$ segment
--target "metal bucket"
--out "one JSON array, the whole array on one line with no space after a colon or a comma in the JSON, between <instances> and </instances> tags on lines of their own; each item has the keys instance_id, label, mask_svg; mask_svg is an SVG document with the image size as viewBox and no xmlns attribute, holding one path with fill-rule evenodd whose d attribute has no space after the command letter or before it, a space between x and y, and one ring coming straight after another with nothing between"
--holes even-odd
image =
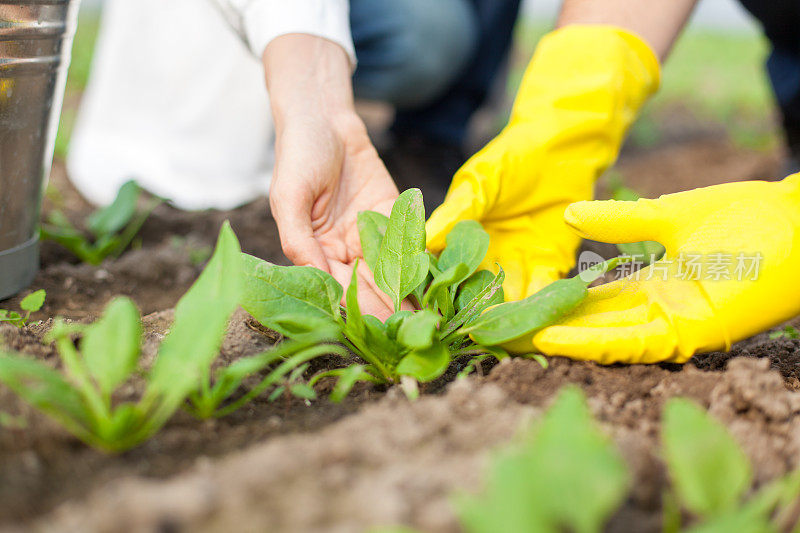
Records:
<instances>
[{"instance_id":1,"label":"metal bucket","mask_svg":"<svg viewBox=\"0 0 800 533\"><path fill-rule=\"evenodd\" d=\"M31 283L39 268L38 231L42 195L51 166L73 36L76 26L79 0L0 0L0 299L14 294Z\"/></svg>"}]
</instances>

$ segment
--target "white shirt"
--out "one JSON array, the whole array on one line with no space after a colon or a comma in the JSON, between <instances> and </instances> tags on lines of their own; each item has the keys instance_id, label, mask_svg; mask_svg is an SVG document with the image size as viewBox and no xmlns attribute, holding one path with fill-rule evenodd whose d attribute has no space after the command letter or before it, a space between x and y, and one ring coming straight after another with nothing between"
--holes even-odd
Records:
<instances>
[{"instance_id":1,"label":"white shirt","mask_svg":"<svg viewBox=\"0 0 800 533\"><path fill-rule=\"evenodd\" d=\"M267 194L274 163L274 130L260 57L268 42L285 33L307 33L330 39L343 47L356 65L350 29L348 0L108 0L106 5L89 83L75 124L67 163L71 181L88 200L101 206L111 202L122 183L135 178L143 187L185 209L232 208Z\"/></svg>"},{"instance_id":2,"label":"white shirt","mask_svg":"<svg viewBox=\"0 0 800 533\"><path fill-rule=\"evenodd\" d=\"M321 36L339 44L346 50L351 60L351 64L355 66L355 52L350 30L349 17L349 0L210 0L217 5L224 17L245 42L256 56L260 57L267 44L276 37L290 33L302 33Z\"/></svg>"}]
</instances>

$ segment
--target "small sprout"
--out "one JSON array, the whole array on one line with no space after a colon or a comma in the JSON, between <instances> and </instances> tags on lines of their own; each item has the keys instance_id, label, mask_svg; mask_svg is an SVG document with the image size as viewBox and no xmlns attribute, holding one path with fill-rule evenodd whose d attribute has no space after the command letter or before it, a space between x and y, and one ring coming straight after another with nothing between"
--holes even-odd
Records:
<instances>
[{"instance_id":1,"label":"small sprout","mask_svg":"<svg viewBox=\"0 0 800 533\"><path fill-rule=\"evenodd\" d=\"M773 340L781 338L792 339L800 339L800 333L797 329L790 325L786 325L783 329L773 332L769 334L769 338Z\"/></svg>"},{"instance_id":2,"label":"small sprout","mask_svg":"<svg viewBox=\"0 0 800 533\"><path fill-rule=\"evenodd\" d=\"M142 210L137 209L142 190L134 181L129 181L122 185L115 199L110 205L95 211L87 217L84 223L85 231L80 230L73 225L62 211L57 209L50 212L40 231L41 238L54 241L70 251L83 262L97 266L108 257L118 257L130 246L153 210L163 201L159 198L154 198L147 202Z\"/></svg>"},{"instance_id":3,"label":"small sprout","mask_svg":"<svg viewBox=\"0 0 800 533\"><path fill-rule=\"evenodd\" d=\"M20 309L25 312L24 316L17 312L3 309L0 309L0 322L6 322L21 328L29 323L29 319L31 314L40 310L44 304L46 293L45 289L41 289L31 293L21 300L20 305Z\"/></svg>"}]
</instances>

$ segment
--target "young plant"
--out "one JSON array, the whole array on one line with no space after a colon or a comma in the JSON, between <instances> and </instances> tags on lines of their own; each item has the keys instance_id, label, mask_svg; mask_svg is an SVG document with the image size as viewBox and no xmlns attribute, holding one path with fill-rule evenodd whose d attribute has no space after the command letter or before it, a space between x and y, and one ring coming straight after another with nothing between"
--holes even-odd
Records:
<instances>
[{"instance_id":1,"label":"young plant","mask_svg":"<svg viewBox=\"0 0 800 533\"><path fill-rule=\"evenodd\" d=\"M337 333L332 340L342 343L363 362L347 368L329 371L315 377L311 384L328 375L339 378L333 399L341 399L358 380L384 384L400 383L404 377L423 382L432 380L443 374L454 357L471 354L472 341L456 330L491 305L502 302L502 273L495 275L477 269L488 248L488 236L476 222L461 223L449 236L447 248L438 259L425 252L424 211L420 191L410 190L402 194L395 204L390 218L370 211L361 213L358 220L365 260L374 273L377 286L391 297L396 311L385 323L370 315L362 314L358 299L356 270L347 291L327 273L310 267L282 267L245 255L245 294L242 306L264 325L292 339L325 327ZM415 312L400 309L401 302L411 295L422 309ZM405 389L412 395L414 387L410 385ZM344 309L339 305L344 296Z\"/></svg>"},{"instance_id":2,"label":"young plant","mask_svg":"<svg viewBox=\"0 0 800 533\"><path fill-rule=\"evenodd\" d=\"M156 361L146 375L146 386L139 401L119 400L117 392L140 367L140 352L142 329L138 311L132 301L126 298L117 298L110 303L99 320L89 325L56 322L49 335L58 348L62 366L60 371L19 353L0 352L0 381L28 402L54 419L81 440L102 450L116 452L136 446L150 437L164 424L206 377L211 363L217 355L231 315L238 305L239 297L241 253L230 226L226 223L221 230L217 250L203 273L177 305L173 325L159 348ZM75 333L81 337L77 345L73 340Z\"/></svg>"},{"instance_id":3,"label":"young plant","mask_svg":"<svg viewBox=\"0 0 800 533\"><path fill-rule=\"evenodd\" d=\"M781 338L792 339L800 339L800 332L794 327L790 325L786 325L783 329L773 332L769 334L769 338L773 340Z\"/></svg>"},{"instance_id":4,"label":"young plant","mask_svg":"<svg viewBox=\"0 0 800 533\"><path fill-rule=\"evenodd\" d=\"M106 257L117 257L130 245L153 210L161 203L161 199L153 198L140 210L136 210L142 190L134 181L129 181L122 185L113 203L106 207L95 211L85 220L86 232L74 227L61 210L53 210L41 227L41 237L55 242L66 248L82 261L94 265L99 265Z\"/></svg>"},{"instance_id":5,"label":"young plant","mask_svg":"<svg viewBox=\"0 0 800 533\"><path fill-rule=\"evenodd\" d=\"M342 356L347 356L346 350L332 341L336 338L336 331L324 328L281 342L269 350L253 356L242 358L219 370L212 383L208 375L203 376L202 386L190 394L187 410L198 418L222 417L242 407L270 389L268 401L273 401L279 396L288 394L304 399L312 399L316 397L312 383L304 384L301 379L311 360L321 356L334 354ZM259 376L260 381L247 392L237 397L233 398L240 389L244 380L253 376Z\"/></svg>"},{"instance_id":6,"label":"young plant","mask_svg":"<svg viewBox=\"0 0 800 533\"><path fill-rule=\"evenodd\" d=\"M627 466L613 444L595 425L581 389L570 386L562 390L537 427L520 441L499 453L491 462L486 490L479 496L456 494L456 512L464 530L471 533L493 533L497 531L556 533L564 531L591 533L603 531L607 521L625 500L630 479ZM752 469L747 458L727 430L700 407L686 399L676 398L668 402L663 414L663 450L672 482L672 492L665 498L663 533L707 533L800 531L800 470L773 481L746 499L752 480ZM682 529L682 507L698 519L695 524ZM413 528L379 528L382 533L396 532L413 533Z\"/></svg>"},{"instance_id":7,"label":"young plant","mask_svg":"<svg viewBox=\"0 0 800 533\"><path fill-rule=\"evenodd\" d=\"M583 394L578 388L570 387L561 391L537 428L521 442L504 451L493 460L485 492L479 497L461 495L457 500L457 511L465 530L472 533L491 533L501 531L556 533L562 531L573 531L579 533L600 532L611 515L622 503L626 497L629 480L626 464L612 442L597 427L591 416Z\"/></svg>"},{"instance_id":8,"label":"young plant","mask_svg":"<svg viewBox=\"0 0 800 533\"><path fill-rule=\"evenodd\" d=\"M481 358L488 354L501 358L508 355L501 345L509 344L520 353L532 352L532 345L523 343L523 338L554 322L570 311L585 297L588 284L617 263L613 260L596 266L573 279L557 282L524 301L504 304L502 286L504 274L501 268L497 275L479 268L489 248L489 236L476 221L462 221L455 226L446 239L446 247L438 257L427 252L423 203L420 191L412 188L399 196L389 217L373 212L360 212L358 223L364 259L375 278L376 285L391 298L395 312L384 322L363 313L359 304L356 268L346 292L332 276L313 267L279 266L245 255L245 287L242 307L264 325L291 339L326 327L337 334L330 340L340 342L362 361L348 368L331 370L315 377L312 382L327 376L339 379L332 398L341 399L358 380L387 385L401 383L409 397L417 394L417 383L430 381L442 375L455 358ZM417 306L417 311L403 310L400 303L408 298Z\"/></svg>"},{"instance_id":9,"label":"young plant","mask_svg":"<svg viewBox=\"0 0 800 533\"><path fill-rule=\"evenodd\" d=\"M20 301L20 308L25 314L24 316L17 312L3 309L0 309L0 322L7 322L20 328L27 325L31 314L40 310L44 304L46 293L45 289L40 289L29 294Z\"/></svg>"},{"instance_id":10,"label":"young plant","mask_svg":"<svg viewBox=\"0 0 800 533\"><path fill-rule=\"evenodd\" d=\"M771 531L797 531L800 526L800 470L769 483L749 498L745 498L752 485L752 468L747 457L725 427L699 406L686 399L673 399L665 407L662 432L663 446L675 496L673 500L701 521L689 530L695 533L722 533L732 531L764 532ZM666 533L679 530L681 519L680 510L674 506L671 515L665 519Z\"/></svg>"}]
</instances>

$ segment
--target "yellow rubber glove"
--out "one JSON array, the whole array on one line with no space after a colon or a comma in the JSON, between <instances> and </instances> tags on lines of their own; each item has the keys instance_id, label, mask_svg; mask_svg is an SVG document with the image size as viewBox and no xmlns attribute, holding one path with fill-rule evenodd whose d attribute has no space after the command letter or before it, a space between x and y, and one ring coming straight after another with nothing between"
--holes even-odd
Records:
<instances>
[{"instance_id":1,"label":"yellow rubber glove","mask_svg":"<svg viewBox=\"0 0 800 533\"><path fill-rule=\"evenodd\" d=\"M467 219L479 220L491 235L491 244L483 266L493 271L498 262L506 272L505 293L508 300L521 299L566 274L572 267L580 239L563 223L563 211L570 203L593 198L594 181L616 158L625 133L648 96L656 90L659 80L659 63L651 50L638 36L610 26L567 26L543 37L525 74L514 105L509 123L500 134L456 173L444 202L432 215L427 225L429 250L439 252L445 245L445 237L457 222Z\"/></svg>"},{"instance_id":2,"label":"yellow rubber glove","mask_svg":"<svg viewBox=\"0 0 800 533\"><path fill-rule=\"evenodd\" d=\"M772 327L800 313L800 173L778 182L745 182L724 184L660 197L656 200L581 202L570 206L565 213L566 221L585 237L618 244L653 239L666 247L665 258L628 277L590 290L590 295L575 311L559 324L544 329L533 337L533 346L542 353L595 361L605 364L617 362L635 363L686 362L694 353L729 349L731 344Z\"/></svg>"}]
</instances>

